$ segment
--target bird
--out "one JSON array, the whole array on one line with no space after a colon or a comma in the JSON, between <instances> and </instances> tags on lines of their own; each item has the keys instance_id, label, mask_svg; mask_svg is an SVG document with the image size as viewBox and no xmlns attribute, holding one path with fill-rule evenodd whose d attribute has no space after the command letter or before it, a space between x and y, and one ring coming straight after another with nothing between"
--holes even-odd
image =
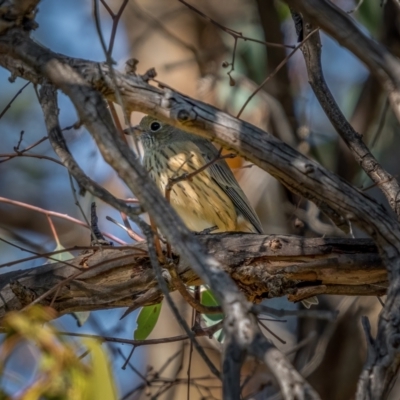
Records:
<instances>
[{"instance_id":1,"label":"bird","mask_svg":"<svg viewBox=\"0 0 400 400\"><path fill-rule=\"evenodd\" d=\"M233 174L226 161L220 157L220 151L209 140L186 132L148 115L141 119L140 123L134 128L134 132L138 134L144 150L142 164L163 195L169 191L169 199L170 203L187 227L194 232L204 232L211 229L213 233L224 232L243 232L259 234L263 234L263 228L257 215ZM318 304L318 300L314 297L301 301L308 308L313 304ZM184 179L191 173L190 179Z\"/></svg>"},{"instance_id":2,"label":"bird","mask_svg":"<svg viewBox=\"0 0 400 400\"><path fill-rule=\"evenodd\" d=\"M231 231L244 232L263 234L263 229L260 220L252 207L225 160L219 157L220 153L216 147L208 140L186 132L149 116L145 116L135 129L138 133L144 152L142 163L153 181L164 195L170 185L169 202L189 229L195 232L201 232L213 228L212 233ZM194 174L189 180L184 178L189 174ZM180 181L172 184L173 180L181 177ZM199 170L209 163L209 167Z\"/></svg>"}]
</instances>

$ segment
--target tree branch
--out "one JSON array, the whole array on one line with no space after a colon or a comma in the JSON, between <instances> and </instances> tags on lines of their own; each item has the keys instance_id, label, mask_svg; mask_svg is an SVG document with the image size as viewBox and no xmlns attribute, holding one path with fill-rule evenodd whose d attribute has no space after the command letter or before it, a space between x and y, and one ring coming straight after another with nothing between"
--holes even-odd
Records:
<instances>
[{"instance_id":1,"label":"tree branch","mask_svg":"<svg viewBox=\"0 0 400 400\"><path fill-rule=\"evenodd\" d=\"M343 11L332 2L325 0L284 0L288 5L305 16L315 25L321 28L341 44L352 52L362 61L363 61L380 82L382 86L388 94L393 111L400 122L400 73L399 60L389 52L386 48L364 34L349 15Z\"/></svg>"},{"instance_id":2,"label":"tree branch","mask_svg":"<svg viewBox=\"0 0 400 400\"><path fill-rule=\"evenodd\" d=\"M257 303L266 298L288 295L291 300L299 301L305 289L311 289L309 295L322 293L356 295L384 295L388 286L387 274L375 246L371 240L363 239L306 239L294 236L272 235L268 236L230 233L206 235L198 237L208 252L224 265L224 269L235 281L251 302ZM154 304L161 300L160 290L152 291L150 297L144 296L157 286L146 252L148 247L144 242L128 248L104 248L100 251L91 251L68 261L70 265L62 263L46 264L40 267L7 273L2 275L0 318L9 310L19 310L27 304L21 302L10 283L17 282L28 292L37 297L80 270L82 273L62 287L54 301L53 306L60 314L132 306L137 308L145 305ZM199 285L202 281L197 274L190 269L189 264L182 259L177 268L180 278L186 285ZM52 300L54 295L49 295L41 303L48 306Z\"/></svg>"},{"instance_id":3,"label":"tree branch","mask_svg":"<svg viewBox=\"0 0 400 400\"><path fill-rule=\"evenodd\" d=\"M383 192L396 215L400 218L400 187L396 179L383 168L372 154L365 144L361 135L354 130L341 111L326 83L323 73L321 62L321 44L319 32L317 32L308 39L303 45L301 49L303 53L308 73L309 82L318 100L327 116L338 133L347 145L356 161L371 179ZM307 35L316 28L305 19L303 23L304 34Z\"/></svg>"}]
</instances>

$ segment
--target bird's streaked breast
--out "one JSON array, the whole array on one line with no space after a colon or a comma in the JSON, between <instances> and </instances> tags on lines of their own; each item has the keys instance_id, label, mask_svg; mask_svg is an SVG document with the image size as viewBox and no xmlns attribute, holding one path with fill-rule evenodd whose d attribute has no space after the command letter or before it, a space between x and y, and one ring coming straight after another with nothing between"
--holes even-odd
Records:
<instances>
[{"instance_id":1,"label":"bird's streaked breast","mask_svg":"<svg viewBox=\"0 0 400 400\"><path fill-rule=\"evenodd\" d=\"M207 169L195 175L189 180L184 180L173 185L170 194L170 200L171 204L188 227L190 229L198 232L217 225L220 231L234 231L236 227L237 214L234 205L229 198L210 176ZM192 143L185 142L184 147L176 142L155 151L147 151L143 160L143 164L161 191L165 196L165 189L170 179L176 178L186 174L190 174L196 171L206 163L197 147Z\"/></svg>"}]
</instances>

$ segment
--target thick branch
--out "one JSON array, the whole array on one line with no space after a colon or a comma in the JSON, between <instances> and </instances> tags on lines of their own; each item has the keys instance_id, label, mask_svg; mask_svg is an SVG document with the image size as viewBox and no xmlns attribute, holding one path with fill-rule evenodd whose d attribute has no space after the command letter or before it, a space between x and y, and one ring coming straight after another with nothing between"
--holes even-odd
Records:
<instances>
[{"instance_id":1,"label":"thick branch","mask_svg":"<svg viewBox=\"0 0 400 400\"><path fill-rule=\"evenodd\" d=\"M200 236L199 239L206 248L207 252L223 264L225 270L236 282L249 300L256 303L265 298L288 295L290 299L298 301L307 296L320 293L358 295L384 295L387 287L387 274L375 246L371 240L355 239L306 239L292 236L272 235L267 236L231 233ZM19 310L26 304L15 288L23 286L26 293L31 293L34 299L61 282L81 270L81 275L62 286L53 303L54 308L61 314L73 312L133 306L137 308L149 304L155 304L161 300L161 293L153 288L158 287L146 253L146 243L141 243L130 248L106 248L79 256L69 262L70 266L60 263L3 274L1 296L4 302L0 307L0 318L9 310ZM178 266L178 271L181 278L186 285L199 285L202 281L182 259ZM49 305L55 294L51 294L41 303Z\"/></svg>"}]
</instances>

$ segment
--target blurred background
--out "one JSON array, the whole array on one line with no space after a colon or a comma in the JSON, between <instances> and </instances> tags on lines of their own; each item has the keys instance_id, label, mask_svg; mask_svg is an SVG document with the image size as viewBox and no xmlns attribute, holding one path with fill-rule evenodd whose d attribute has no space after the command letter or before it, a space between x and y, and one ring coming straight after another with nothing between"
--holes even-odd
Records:
<instances>
[{"instance_id":1,"label":"blurred background","mask_svg":"<svg viewBox=\"0 0 400 400\"><path fill-rule=\"evenodd\" d=\"M230 0L191 2L202 12L226 28L222 29L176 0L129 0L119 23L112 55L117 69L123 70L127 59L139 59L138 72L142 74L154 66L157 72L157 79L187 95L214 105L236 116L253 92L293 50L289 47L272 47L249 40L236 40L227 33L228 28L259 41L296 46L297 38L289 9L284 2L269 0ZM43 253L56 249L56 241L45 215L30 208L3 202L5 198L85 220L76 204L66 168L46 159L10 156L20 140L19 151L34 144L47 135L34 86L28 85L3 114L12 97L27 83L19 78L11 84L9 71L0 69L0 133L0 237L34 252ZM248 103L241 114L241 118L273 134L361 189L387 207L384 197L357 165L330 124L309 86L302 53L298 50ZM267 336L285 353L300 341L303 345L291 351L289 357L325 400L352 400L365 356L365 345L360 323L360 315L369 315L374 332L381 305L376 298L320 297L320 309L339 309L339 318L333 322L291 318L287 323L265 322L286 344L281 343L267 332ZM384 167L395 176L399 175L398 151L400 143L399 126L388 105L386 95L377 82L354 56L322 33L322 61L326 80L341 109ZM140 399L149 396L162 399L187 399L187 371L191 354L191 376L200 378L190 388L190 399L221 398L219 386L196 353L191 353L187 342L137 348L127 367L122 369L131 347L105 343L120 399ZM259 215L266 233L303 235L309 237L336 236L343 234L310 203L293 195L266 173L236 157L230 162L237 178ZM105 57L96 29L92 2L77 0L62 2L42 0L37 18L40 27L32 34L35 39L54 51L73 57L104 61ZM102 158L85 127L74 128L78 115L65 95L59 94L60 120L69 148L87 174L119 198L131 197L128 190ZM336 4L357 21L366 34L383 43L395 56L400 52L399 14L393 0L375 1L333 0ZM101 335L133 338L137 313L131 314L121 322L122 309L93 312L81 328L71 316L60 317L54 324L63 331L93 333ZM19 349L8 365L8 375L0 382L8 392L15 394L33 378L37 354L28 346ZM274 398L271 374L249 361L242 374L252 375L243 388L243 398ZM59 241L65 247L90 244L90 231L62 218L52 218ZM120 221L119 213L97 200L100 229L127 243L133 242L124 231L104 218L110 216ZM164 304L159 322L151 337L165 337L183 333ZM0 241L0 264L26 256L26 252ZM112 21L105 7L99 2L101 29L107 44L112 30ZM159 370L167 361L162 380L146 388L142 376ZM214 362L218 365L221 345L215 339L203 342ZM58 158L45 140L33 149L32 153ZM88 193L83 197L76 193L82 210L89 217L92 198ZM267 300L268 305L279 308L298 308L283 298ZM44 258L1 270L1 272L44 264ZM122 4L122 0L107 0L109 7L116 13ZM130 123L137 124L143 115L133 112ZM392 390L391 399L400 398L400 385ZM354 237L365 237L365 233L354 229ZM189 311L180 303L182 313L191 318Z\"/></svg>"}]
</instances>

